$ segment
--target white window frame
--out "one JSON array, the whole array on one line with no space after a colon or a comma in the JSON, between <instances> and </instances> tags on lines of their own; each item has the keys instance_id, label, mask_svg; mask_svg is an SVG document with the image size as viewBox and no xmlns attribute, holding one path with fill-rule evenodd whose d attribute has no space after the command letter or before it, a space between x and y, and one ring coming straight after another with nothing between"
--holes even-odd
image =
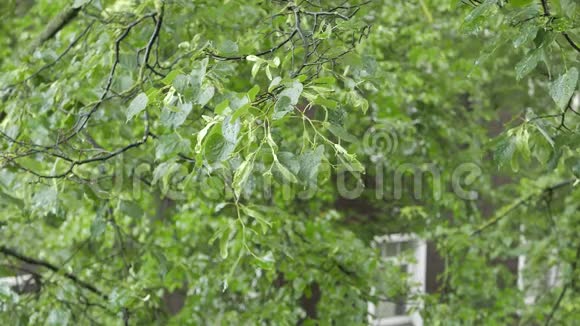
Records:
<instances>
[{"instance_id":1,"label":"white window frame","mask_svg":"<svg viewBox=\"0 0 580 326\"><path fill-rule=\"evenodd\" d=\"M384 242L393 243L413 241L417 244L414 251L414 264L407 264L410 269L410 279L414 285L411 289L412 293L417 294L421 294L426 292L427 245L425 241L421 239L414 234L392 234L383 236L376 236L373 241L373 244ZM423 326L423 321L418 311L423 306L422 302L412 301L406 302L407 309L415 307L414 311L406 315L396 316L385 318L373 319L377 307L372 303L368 303L369 321L369 325L382 326L394 326L408 324L410 323L416 326Z\"/></svg>"},{"instance_id":2,"label":"white window frame","mask_svg":"<svg viewBox=\"0 0 580 326\"><path fill-rule=\"evenodd\" d=\"M524 255L520 255L518 258L517 283L518 289L526 294L524 297L524 301L526 305L532 305L536 302L537 296L533 293L527 293L525 275L526 263L527 257ZM554 265L556 266L551 266L546 275L547 277L547 286L551 288L558 286L561 281L560 276L560 271L561 265ZM524 246L526 244L527 240L522 234L520 240ZM520 225L520 231L525 231L524 225ZM580 96L576 96L576 100L580 100ZM557 254L554 251L553 254Z\"/></svg>"},{"instance_id":3,"label":"white window frame","mask_svg":"<svg viewBox=\"0 0 580 326\"><path fill-rule=\"evenodd\" d=\"M523 292L527 291L526 286L527 286L525 278L526 260L526 256L521 254L518 258L518 272L517 279L518 289ZM561 265L556 265L550 267L546 274L547 287L551 288L555 287L559 285L561 280L560 277L560 269ZM532 305L537 301L537 296L533 293L525 293L524 299L525 305Z\"/></svg>"},{"instance_id":4,"label":"white window frame","mask_svg":"<svg viewBox=\"0 0 580 326\"><path fill-rule=\"evenodd\" d=\"M34 282L33 277L32 275L28 274L24 274L20 275L7 277L0 277L0 287L6 287L12 289L17 288L19 289L25 286L31 282Z\"/></svg>"}]
</instances>

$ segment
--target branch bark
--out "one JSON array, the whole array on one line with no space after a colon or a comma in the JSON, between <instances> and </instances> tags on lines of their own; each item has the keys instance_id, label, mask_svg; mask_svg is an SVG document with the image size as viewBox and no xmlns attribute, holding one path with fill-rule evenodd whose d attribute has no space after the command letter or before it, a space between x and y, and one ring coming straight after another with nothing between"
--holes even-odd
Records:
<instances>
[{"instance_id":1,"label":"branch bark","mask_svg":"<svg viewBox=\"0 0 580 326\"><path fill-rule=\"evenodd\" d=\"M47 41L54 37L57 33L65 27L76 18L82 7L68 7L51 20L48 24L46 28L32 43L30 47L30 53L34 52L38 48Z\"/></svg>"},{"instance_id":2,"label":"branch bark","mask_svg":"<svg viewBox=\"0 0 580 326\"><path fill-rule=\"evenodd\" d=\"M580 248L579 246L576 253L576 257L574 261L571 266L572 272L572 278L569 282L565 284L561 292L553 306L546 320L545 325L546 326L550 325L550 323L555 315L560 306L562 301L570 287L573 289L575 288L576 274L576 270L578 266L578 262L580 261Z\"/></svg>"},{"instance_id":3,"label":"branch bark","mask_svg":"<svg viewBox=\"0 0 580 326\"><path fill-rule=\"evenodd\" d=\"M576 179L568 179L570 180L565 180L554 185L544 189L539 193L531 194L520 199L516 202L508 209L503 213L492 218L479 227L470 234L472 236L478 235L488 228L496 224L502 219L534 197L543 195L568 186L573 185L576 181Z\"/></svg>"},{"instance_id":4,"label":"branch bark","mask_svg":"<svg viewBox=\"0 0 580 326\"><path fill-rule=\"evenodd\" d=\"M46 261L41 260L26 256L14 250L4 246L0 246L0 253L7 256L14 258L22 262L46 268L54 272L62 275L66 278L70 280L81 287L97 295L106 300L108 300L108 296L94 286L82 280L75 275L71 273L65 272L60 268L53 264Z\"/></svg>"},{"instance_id":5,"label":"branch bark","mask_svg":"<svg viewBox=\"0 0 580 326\"><path fill-rule=\"evenodd\" d=\"M561 33L572 48L578 52L580 52L580 48L572 39L567 32L563 32ZM552 18L549 5L548 0L541 0L542 7L544 15L544 16Z\"/></svg>"}]
</instances>

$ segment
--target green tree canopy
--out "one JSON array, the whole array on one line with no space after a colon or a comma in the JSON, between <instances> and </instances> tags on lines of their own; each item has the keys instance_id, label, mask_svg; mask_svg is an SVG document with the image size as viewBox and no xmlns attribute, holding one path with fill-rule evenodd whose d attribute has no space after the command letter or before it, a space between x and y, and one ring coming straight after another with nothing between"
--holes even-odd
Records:
<instances>
[{"instance_id":1,"label":"green tree canopy","mask_svg":"<svg viewBox=\"0 0 580 326\"><path fill-rule=\"evenodd\" d=\"M2 2L0 49L0 275L31 274L38 288L31 293L18 293L0 284L0 322L4 324L91 324L120 325L163 324L322 324L355 325L369 322L368 303L399 299L412 293L413 284L398 267L382 260L372 240L383 234L414 233L434 246L446 265L434 293L413 293L425 324L572 324L580 318L580 193L577 186L580 175L580 97L578 89L580 46L580 6L575 0L420 0L416 1L310 0L73 0L10 0ZM558 282L529 303L526 298L552 267L558 267ZM505 262L524 257L526 267L514 273Z\"/></svg>"}]
</instances>

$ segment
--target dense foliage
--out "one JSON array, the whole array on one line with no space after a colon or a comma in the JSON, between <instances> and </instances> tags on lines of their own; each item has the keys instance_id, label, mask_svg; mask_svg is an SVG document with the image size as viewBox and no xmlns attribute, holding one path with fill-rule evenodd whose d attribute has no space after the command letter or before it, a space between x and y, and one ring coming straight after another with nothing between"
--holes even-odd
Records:
<instances>
[{"instance_id":1,"label":"dense foliage","mask_svg":"<svg viewBox=\"0 0 580 326\"><path fill-rule=\"evenodd\" d=\"M575 0L421 0L417 1L149 0L3 0L0 51L0 275L32 274L40 289L20 294L0 285L0 324L128 324L366 324L368 303L401 298L413 287L398 268L382 261L371 240L377 235L413 232L434 245L446 264L435 293L414 293L425 324L572 324L580 318L580 192L576 185L580 177L580 99L578 85L580 46L580 6ZM559 271L557 283L526 304L526 298L554 265ZM502 262L525 257L525 268L519 277Z\"/></svg>"}]
</instances>

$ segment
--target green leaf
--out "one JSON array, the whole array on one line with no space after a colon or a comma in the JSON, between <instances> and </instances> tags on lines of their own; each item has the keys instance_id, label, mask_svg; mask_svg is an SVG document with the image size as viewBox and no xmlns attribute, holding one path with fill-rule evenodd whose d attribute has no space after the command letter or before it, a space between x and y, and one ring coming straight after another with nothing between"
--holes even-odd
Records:
<instances>
[{"instance_id":1,"label":"green leaf","mask_svg":"<svg viewBox=\"0 0 580 326\"><path fill-rule=\"evenodd\" d=\"M173 82L178 75L182 75L184 73L180 70L173 70L167 74L161 81L163 84L168 85L172 85Z\"/></svg>"},{"instance_id":2,"label":"green leaf","mask_svg":"<svg viewBox=\"0 0 580 326\"><path fill-rule=\"evenodd\" d=\"M517 7L523 7L528 5L534 1L535 0L512 0L508 3Z\"/></svg>"},{"instance_id":3,"label":"green leaf","mask_svg":"<svg viewBox=\"0 0 580 326\"><path fill-rule=\"evenodd\" d=\"M317 78L312 81L312 84L318 84L333 85L336 83L336 79L334 77L330 76L324 76L326 77L321 77Z\"/></svg>"},{"instance_id":4,"label":"green leaf","mask_svg":"<svg viewBox=\"0 0 580 326\"><path fill-rule=\"evenodd\" d=\"M579 5L576 0L560 0L559 3L560 3L561 11L563 14L570 18L572 18L576 15L577 17L577 6Z\"/></svg>"},{"instance_id":5,"label":"green leaf","mask_svg":"<svg viewBox=\"0 0 580 326\"><path fill-rule=\"evenodd\" d=\"M51 309L46 321L46 325L51 326L67 326L70 318L70 312L65 310L63 310L56 308L52 308L54 309Z\"/></svg>"},{"instance_id":6,"label":"green leaf","mask_svg":"<svg viewBox=\"0 0 580 326\"><path fill-rule=\"evenodd\" d=\"M215 240L221 238L224 233L226 230L230 230L232 228L232 224L230 223L226 223L228 224L223 225L212 235L208 241L208 244L212 246L215 241Z\"/></svg>"},{"instance_id":7,"label":"green leaf","mask_svg":"<svg viewBox=\"0 0 580 326\"><path fill-rule=\"evenodd\" d=\"M272 251L268 251L266 254L261 257L255 257L256 259L256 263L261 269L268 270L273 270L275 261L274 258Z\"/></svg>"},{"instance_id":8,"label":"green leaf","mask_svg":"<svg viewBox=\"0 0 580 326\"><path fill-rule=\"evenodd\" d=\"M226 259L228 256L228 248L230 235L232 231L231 225L230 227L226 228L220 238L219 246L220 250L220 255L222 259Z\"/></svg>"},{"instance_id":9,"label":"green leaf","mask_svg":"<svg viewBox=\"0 0 580 326\"><path fill-rule=\"evenodd\" d=\"M203 79L205 78L207 67L209 60L206 56L205 58L200 61L194 63L194 66L190 74L190 80L193 86L199 88L202 84Z\"/></svg>"},{"instance_id":10,"label":"green leaf","mask_svg":"<svg viewBox=\"0 0 580 326\"><path fill-rule=\"evenodd\" d=\"M248 156L244 162L242 162L235 172L234 175L232 186L236 195L239 196L242 192L243 187L248 178L253 171L254 163L254 154Z\"/></svg>"},{"instance_id":11,"label":"green leaf","mask_svg":"<svg viewBox=\"0 0 580 326\"><path fill-rule=\"evenodd\" d=\"M523 126L518 129L518 130L515 136L515 141L518 152L523 156L526 161L530 161L531 154L529 146L529 140L530 136L528 131L526 130L528 129Z\"/></svg>"},{"instance_id":12,"label":"green leaf","mask_svg":"<svg viewBox=\"0 0 580 326\"><path fill-rule=\"evenodd\" d=\"M513 137L504 136L498 144L494 153L494 159L498 162L498 166L501 167L507 162L511 162L514 154L516 150L516 144Z\"/></svg>"},{"instance_id":13,"label":"green leaf","mask_svg":"<svg viewBox=\"0 0 580 326\"><path fill-rule=\"evenodd\" d=\"M175 162L169 161L168 162L164 162L160 164L154 169L153 174L153 178L151 182L152 184L156 184L159 180L167 178L172 172L176 170L179 166L180 165Z\"/></svg>"},{"instance_id":14,"label":"green leaf","mask_svg":"<svg viewBox=\"0 0 580 326\"><path fill-rule=\"evenodd\" d=\"M369 105L368 100L367 100L361 96L358 92L352 90L349 94L352 103L355 107L360 108L365 115L368 110Z\"/></svg>"},{"instance_id":15,"label":"green leaf","mask_svg":"<svg viewBox=\"0 0 580 326\"><path fill-rule=\"evenodd\" d=\"M572 67L572 68L562 75L559 78L549 85L549 92L554 101L557 105L559 109L564 109L568 104L573 95L577 85L579 73L576 67Z\"/></svg>"},{"instance_id":16,"label":"green leaf","mask_svg":"<svg viewBox=\"0 0 580 326\"><path fill-rule=\"evenodd\" d=\"M358 140L356 137L350 134L342 127L338 125L330 124L326 124L327 129L333 134L337 137L344 140L348 142L357 142Z\"/></svg>"},{"instance_id":17,"label":"green leaf","mask_svg":"<svg viewBox=\"0 0 580 326\"><path fill-rule=\"evenodd\" d=\"M237 54L239 50L238 47L237 43L230 40L224 40L219 44L218 49L219 52L225 55L233 55Z\"/></svg>"},{"instance_id":18,"label":"green leaf","mask_svg":"<svg viewBox=\"0 0 580 326\"><path fill-rule=\"evenodd\" d=\"M254 218L260 225L262 229L262 233L265 234L267 233L268 229L272 227L272 225L261 212L258 211L253 209L246 206L241 206L243 212L247 215Z\"/></svg>"},{"instance_id":19,"label":"green leaf","mask_svg":"<svg viewBox=\"0 0 580 326\"><path fill-rule=\"evenodd\" d=\"M578 179L580 176L580 156L574 156L565 160L565 165Z\"/></svg>"},{"instance_id":20,"label":"green leaf","mask_svg":"<svg viewBox=\"0 0 580 326\"><path fill-rule=\"evenodd\" d=\"M73 5L72 3L72 8L79 8L86 4L90 1L92 0L74 0Z\"/></svg>"},{"instance_id":21,"label":"green leaf","mask_svg":"<svg viewBox=\"0 0 580 326\"><path fill-rule=\"evenodd\" d=\"M228 158L235 148L235 143L226 140L222 134L217 132L212 132L207 138L204 144L204 154L207 160L211 162L219 162L223 161Z\"/></svg>"},{"instance_id":22,"label":"green leaf","mask_svg":"<svg viewBox=\"0 0 580 326\"><path fill-rule=\"evenodd\" d=\"M291 182L292 183L297 183L298 181L295 175L282 164L277 160L275 160L274 163L274 165L280 173L286 180Z\"/></svg>"},{"instance_id":23,"label":"green leaf","mask_svg":"<svg viewBox=\"0 0 580 326\"><path fill-rule=\"evenodd\" d=\"M144 93L140 93L132 100L126 112L127 122L130 120L136 115L142 112L146 107L148 103L148 98L146 94Z\"/></svg>"},{"instance_id":24,"label":"green leaf","mask_svg":"<svg viewBox=\"0 0 580 326\"><path fill-rule=\"evenodd\" d=\"M480 17L481 16L486 15L490 10L497 2L497 0L487 0L480 4L465 17L467 18L464 19L466 23L471 22Z\"/></svg>"},{"instance_id":25,"label":"green leaf","mask_svg":"<svg viewBox=\"0 0 580 326\"><path fill-rule=\"evenodd\" d=\"M195 150L196 153L200 153L202 148L202 143L204 139L209 131L214 125L218 123L218 121L212 121L206 125L203 129L198 132L197 137L197 141L196 145Z\"/></svg>"},{"instance_id":26,"label":"green leaf","mask_svg":"<svg viewBox=\"0 0 580 326\"><path fill-rule=\"evenodd\" d=\"M275 120L279 119L283 117L294 109L290 97L286 96L280 96L274 106L274 113L272 117Z\"/></svg>"},{"instance_id":27,"label":"green leaf","mask_svg":"<svg viewBox=\"0 0 580 326\"><path fill-rule=\"evenodd\" d=\"M521 61L517 63L515 68L516 70L516 79L520 80L534 70L538 63L543 57L543 49L539 48L529 52Z\"/></svg>"},{"instance_id":28,"label":"green leaf","mask_svg":"<svg viewBox=\"0 0 580 326\"><path fill-rule=\"evenodd\" d=\"M258 61L259 62L255 62L251 70L251 73L252 77L255 77L257 74L262 64L262 62Z\"/></svg>"},{"instance_id":29,"label":"green leaf","mask_svg":"<svg viewBox=\"0 0 580 326\"><path fill-rule=\"evenodd\" d=\"M248 61L255 62L264 62L263 59L262 59L255 55L249 55L244 58Z\"/></svg>"},{"instance_id":30,"label":"green leaf","mask_svg":"<svg viewBox=\"0 0 580 326\"><path fill-rule=\"evenodd\" d=\"M214 112L217 114L221 114L225 112L226 108L228 108L230 103L229 99L225 99L216 106Z\"/></svg>"},{"instance_id":31,"label":"green leaf","mask_svg":"<svg viewBox=\"0 0 580 326\"><path fill-rule=\"evenodd\" d=\"M92 222L90 229L90 231L91 237L96 238L103 234L106 229L107 223L108 222L104 219L103 214L107 208L104 206L98 210L96 215Z\"/></svg>"},{"instance_id":32,"label":"green leaf","mask_svg":"<svg viewBox=\"0 0 580 326\"><path fill-rule=\"evenodd\" d=\"M549 171L552 171L557 168L559 162L563 154L563 150L559 149L555 149L550 157L548 162L547 163L546 169Z\"/></svg>"},{"instance_id":33,"label":"green leaf","mask_svg":"<svg viewBox=\"0 0 580 326\"><path fill-rule=\"evenodd\" d=\"M164 107L161 113L160 120L161 124L167 127L172 128L176 128L182 125L185 121L192 110L193 106L189 101L185 103L180 103L172 109L168 107Z\"/></svg>"},{"instance_id":34,"label":"green leaf","mask_svg":"<svg viewBox=\"0 0 580 326\"><path fill-rule=\"evenodd\" d=\"M180 152L186 152L191 145L189 139L184 139L175 134L170 134L166 135L160 136L157 140L155 151L155 156L157 160L161 159L166 156Z\"/></svg>"},{"instance_id":35,"label":"green leaf","mask_svg":"<svg viewBox=\"0 0 580 326\"><path fill-rule=\"evenodd\" d=\"M282 79L282 78L278 76L273 78L268 88L268 91L271 92L281 83Z\"/></svg>"},{"instance_id":36,"label":"green leaf","mask_svg":"<svg viewBox=\"0 0 580 326\"><path fill-rule=\"evenodd\" d=\"M232 96L231 95L229 107L234 111L235 111L245 106L249 106L250 104L250 99L248 95L244 93L239 93Z\"/></svg>"},{"instance_id":37,"label":"green leaf","mask_svg":"<svg viewBox=\"0 0 580 326\"><path fill-rule=\"evenodd\" d=\"M339 104L335 101L331 100L325 98L320 95L319 95L315 97L314 102L314 103L330 109L335 109L338 105Z\"/></svg>"},{"instance_id":38,"label":"green leaf","mask_svg":"<svg viewBox=\"0 0 580 326\"><path fill-rule=\"evenodd\" d=\"M525 24L524 25L522 29L521 27L521 32L519 33L517 38L513 41L513 45L516 49L517 48L524 44L533 40L536 36L539 29L539 25L538 27L534 22L529 22Z\"/></svg>"},{"instance_id":39,"label":"green leaf","mask_svg":"<svg viewBox=\"0 0 580 326\"><path fill-rule=\"evenodd\" d=\"M300 166L300 170L298 175L301 180L312 184L316 183L317 179L318 170L321 163L322 158L324 154L324 145L319 145L315 150L306 152L299 157Z\"/></svg>"},{"instance_id":40,"label":"green leaf","mask_svg":"<svg viewBox=\"0 0 580 326\"><path fill-rule=\"evenodd\" d=\"M138 219L143 217L144 213L143 209L140 206L137 202L133 201L125 200L121 200L119 204L119 211L125 215Z\"/></svg>"},{"instance_id":41,"label":"green leaf","mask_svg":"<svg viewBox=\"0 0 580 326\"><path fill-rule=\"evenodd\" d=\"M254 101L256 97L260 90L260 89L259 85L254 85L250 91L248 91L247 95L250 100L250 101Z\"/></svg>"},{"instance_id":42,"label":"green leaf","mask_svg":"<svg viewBox=\"0 0 580 326\"><path fill-rule=\"evenodd\" d=\"M46 213L50 211L55 213L57 204L58 197L58 193L56 188L51 186L43 186L40 191L35 193L32 198L32 209L40 211Z\"/></svg>"},{"instance_id":43,"label":"green leaf","mask_svg":"<svg viewBox=\"0 0 580 326\"><path fill-rule=\"evenodd\" d=\"M280 93L280 97L285 97L285 96L289 98L292 105L297 105L301 94L303 90L303 84L297 81L295 81L286 88Z\"/></svg>"},{"instance_id":44,"label":"green leaf","mask_svg":"<svg viewBox=\"0 0 580 326\"><path fill-rule=\"evenodd\" d=\"M540 124L536 123L534 125L539 131L544 138L554 150L555 147L555 144L553 139L552 138L548 133Z\"/></svg>"},{"instance_id":45,"label":"green leaf","mask_svg":"<svg viewBox=\"0 0 580 326\"><path fill-rule=\"evenodd\" d=\"M288 168L291 173L296 175L299 172L300 168L300 164L296 157L293 153L289 152L277 152L277 157L281 164Z\"/></svg>"},{"instance_id":46,"label":"green leaf","mask_svg":"<svg viewBox=\"0 0 580 326\"><path fill-rule=\"evenodd\" d=\"M246 115L246 113L248 113L252 107L249 105L245 105L235 110L231 116L231 120L235 121Z\"/></svg>"},{"instance_id":47,"label":"green leaf","mask_svg":"<svg viewBox=\"0 0 580 326\"><path fill-rule=\"evenodd\" d=\"M197 103L203 107L204 106L212 99L215 93L215 88L211 85L204 88L199 95L198 100L197 98Z\"/></svg>"},{"instance_id":48,"label":"green leaf","mask_svg":"<svg viewBox=\"0 0 580 326\"><path fill-rule=\"evenodd\" d=\"M189 81L187 76L182 74L177 74L179 75L174 76L171 83L173 87L174 87L176 91L182 94L185 93L187 88L189 84Z\"/></svg>"},{"instance_id":49,"label":"green leaf","mask_svg":"<svg viewBox=\"0 0 580 326\"><path fill-rule=\"evenodd\" d=\"M231 116L227 116L224 120L222 124L222 135L224 136L225 140L235 145L238 141L238 136L239 132L241 129L241 124L239 120L232 120Z\"/></svg>"},{"instance_id":50,"label":"green leaf","mask_svg":"<svg viewBox=\"0 0 580 326\"><path fill-rule=\"evenodd\" d=\"M10 204L15 205L20 209L24 208L24 201L18 198L12 196L0 190L0 205L3 204Z\"/></svg>"},{"instance_id":51,"label":"green leaf","mask_svg":"<svg viewBox=\"0 0 580 326\"><path fill-rule=\"evenodd\" d=\"M339 158L341 162L348 171L355 172L364 172L365 170L364 166L358 160L355 155L351 154L350 154L339 144L334 144L334 147L337 152Z\"/></svg>"}]
</instances>

